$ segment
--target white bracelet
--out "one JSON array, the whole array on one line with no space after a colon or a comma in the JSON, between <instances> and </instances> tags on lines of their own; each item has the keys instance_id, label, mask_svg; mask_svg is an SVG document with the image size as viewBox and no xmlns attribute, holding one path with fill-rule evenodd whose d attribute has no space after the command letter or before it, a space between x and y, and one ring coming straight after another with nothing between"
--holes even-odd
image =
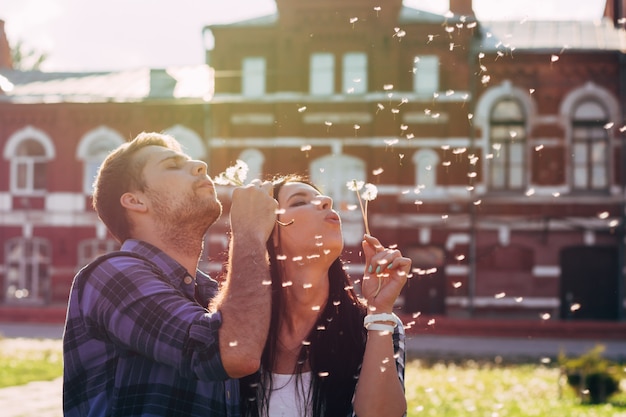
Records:
<instances>
[{"instance_id":1,"label":"white bracelet","mask_svg":"<svg viewBox=\"0 0 626 417\"><path fill-rule=\"evenodd\" d=\"M396 316L390 313L382 313L376 314L366 315L364 319L364 325L367 329L369 323L370 324L376 322L393 322L393 328L397 327Z\"/></svg>"},{"instance_id":2,"label":"white bracelet","mask_svg":"<svg viewBox=\"0 0 626 417\"><path fill-rule=\"evenodd\" d=\"M380 323L369 323L365 326L368 331L379 331L384 332L393 333L394 329L394 326Z\"/></svg>"}]
</instances>

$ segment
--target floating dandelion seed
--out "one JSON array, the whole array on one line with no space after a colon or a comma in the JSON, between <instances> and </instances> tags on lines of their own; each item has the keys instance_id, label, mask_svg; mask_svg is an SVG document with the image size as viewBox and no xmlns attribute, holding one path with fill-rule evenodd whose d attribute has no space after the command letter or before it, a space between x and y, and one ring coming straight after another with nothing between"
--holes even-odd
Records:
<instances>
[{"instance_id":1,"label":"floating dandelion seed","mask_svg":"<svg viewBox=\"0 0 626 417\"><path fill-rule=\"evenodd\" d=\"M505 293L503 292L499 293L498 293L493 296L497 299L501 299L505 297Z\"/></svg>"},{"instance_id":2,"label":"floating dandelion seed","mask_svg":"<svg viewBox=\"0 0 626 417\"><path fill-rule=\"evenodd\" d=\"M388 146L392 146L398 143L400 141L397 139L390 139L388 140L384 140L384 143Z\"/></svg>"},{"instance_id":3,"label":"floating dandelion seed","mask_svg":"<svg viewBox=\"0 0 626 417\"><path fill-rule=\"evenodd\" d=\"M544 313L540 315L540 318L543 320L549 320L551 318L551 314L549 313Z\"/></svg>"},{"instance_id":4,"label":"floating dandelion seed","mask_svg":"<svg viewBox=\"0 0 626 417\"><path fill-rule=\"evenodd\" d=\"M394 86L392 85L394 84L386 84L383 86L383 90L386 91L392 90Z\"/></svg>"},{"instance_id":5,"label":"floating dandelion seed","mask_svg":"<svg viewBox=\"0 0 626 417\"><path fill-rule=\"evenodd\" d=\"M286 281L281 284L283 288L285 288L293 285L293 282L291 281Z\"/></svg>"},{"instance_id":6,"label":"floating dandelion seed","mask_svg":"<svg viewBox=\"0 0 626 417\"><path fill-rule=\"evenodd\" d=\"M560 192L554 192L552 193L553 197L558 197L560 196Z\"/></svg>"},{"instance_id":7,"label":"floating dandelion seed","mask_svg":"<svg viewBox=\"0 0 626 417\"><path fill-rule=\"evenodd\" d=\"M312 147L311 145L305 145L301 146L300 150L303 151L309 151L313 148Z\"/></svg>"},{"instance_id":8,"label":"floating dandelion seed","mask_svg":"<svg viewBox=\"0 0 626 417\"><path fill-rule=\"evenodd\" d=\"M229 185L240 186L244 185L249 169L248 165L242 160L237 160L235 165L229 167L223 172L216 176L213 180L216 184L223 185Z\"/></svg>"},{"instance_id":9,"label":"floating dandelion seed","mask_svg":"<svg viewBox=\"0 0 626 417\"><path fill-rule=\"evenodd\" d=\"M302 112L306 111L307 107L305 106L301 106L303 107L298 108L298 112L302 113Z\"/></svg>"},{"instance_id":10,"label":"floating dandelion seed","mask_svg":"<svg viewBox=\"0 0 626 417\"><path fill-rule=\"evenodd\" d=\"M356 124L352 127L356 130L360 129L360 125Z\"/></svg>"},{"instance_id":11,"label":"floating dandelion seed","mask_svg":"<svg viewBox=\"0 0 626 417\"><path fill-rule=\"evenodd\" d=\"M610 215L609 212L605 211L598 214L598 216L599 219L607 219L609 216Z\"/></svg>"},{"instance_id":12,"label":"floating dandelion seed","mask_svg":"<svg viewBox=\"0 0 626 417\"><path fill-rule=\"evenodd\" d=\"M408 139L412 139L414 138L414 134L412 133L410 133L406 135L407 140Z\"/></svg>"},{"instance_id":13,"label":"floating dandelion seed","mask_svg":"<svg viewBox=\"0 0 626 417\"><path fill-rule=\"evenodd\" d=\"M465 259L465 255L461 254L457 255L455 257L457 261L461 261Z\"/></svg>"},{"instance_id":14,"label":"floating dandelion seed","mask_svg":"<svg viewBox=\"0 0 626 417\"><path fill-rule=\"evenodd\" d=\"M329 376L329 372L325 371L323 372L319 372L318 375L320 378L328 377Z\"/></svg>"},{"instance_id":15,"label":"floating dandelion seed","mask_svg":"<svg viewBox=\"0 0 626 417\"><path fill-rule=\"evenodd\" d=\"M602 127L606 130L610 130L614 125L614 123L613 122L609 122L607 123Z\"/></svg>"},{"instance_id":16,"label":"floating dandelion seed","mask_svg":"<svg viewBox=\"0 0 626 417\"><path fill-rule=\"evenodd\" d=\"M229 347L236 347L238 344L238 342L236 341L230 341L229 343Z\"/></svg>"},{"instance_id":17,"label":"floating dandelion seed","mask_svg":"<svg viewBox=\"0 0 626 417\"><path fill-rule=\"evenodd\" d=\"M574 312L580 309L581 307L582 306L578 303L575 303L571 305L570 310L570 311Z\"/></svg>"},{"instance_id":18,"label":"floating dandelion seed","mask_svg":"<svg viewBox=\"0 0 626 417\"><path fill-rule=\"evenodd\" d=\"M442 220L447 220L449 216L446 214L444 214L441 216Z\"/></svg>"},{"instance_id":19,"label":"floating dandelion seed","mask_svg":"<svg viewBox=\"0 0 626 417\"><path fill-rule=\"evenodd\" d=\"M328 121L325 121L325 125L329 127L332 126L332 122Z\"/></svg>"},{"instance_id":20,"label":"floating dandelion seed","mask_svg":"<svg viewBox=\"0 0 626 417\"><path fill-rule=\"evenodd\" d=\"M545 357L541 358L541 363L543 364L547 364L551 363L551 359L548 357Z\"/></svg>"},{"instance_id":21,"label":"floating dandelion seed","mask_svg":"<svg viewBox=\"0 0 626 417\"><path fill-rule=\"evenodd\" d=\"M461 287L462 285L462 283L460 282L455 282L452 284L455 289L457 289Z\"/></svg>"},{"instance_id":22,"label":"floating dandelion seed","mask_svg":"<svg viewBox=\"0 0 626 417\"><path fill-rule=\"evenodd\" d=\"M521 303L523 301L523 297L517 297L513 299L515 300L514 301L517 303Z\"/></svg>"},{"instance_id":23,"label":"floating dandelion seed","mask_svg":"<svg viewBox=\"0 0 626 417\"><path fill-rule=\"evenodd\" d=\"M263 280L262 283L262 285L267 286L271 285L272 281L271 283L271 280Z\"/></svg>"},{"instance_id":24,"label":"floating dandelion seed","mask_svg":"<svg viewBox=\"0 0 626 417\"><path fill-rule=\"evenodd\" d=\"M489 75L485 75L481 77L481 83L484 84L488 84L490 81L490 77Z\"/></svg>"},{"instance_id":25,"label":"floating dandelion seed","mask_svg":"<svg viewBox=\"0 0 626 417\"><path fill-rule=\"evenodd\" d=\"M534 148L536 152L537 151L540 151L544 149L544 145L542 144L543 145L539 145Z\"/></svg>"},{"instance_id":26,"label":"floating dandelion seed","mask_svg":"<svg viewBox=\"0 0 626 417\"><path fill-rule=\"evenodd\" d=\"M553 63L559 60L559 57L556 55L551 55L551 62Z\"/></svg>"},{"instance_id":27,"label":"floating dandelion seed","mask_svg":"<svg viewBox=\"0 0 626 417\"><path fill-rule=\"evenodd\" d=\"M430 319L427 324L430 326L434 325L435 323L435 319Z\"/></svg>"},{"instance_id":28,"label":"floating dandelion seed","mask_svg":"<svg viewBox=\"0 0 626 417\"><path fill-rule=\"evenodd\" d=\"M613 220L609 222L609 227L613 228L618 226L619 225L619 221L617 220Z\"/></svg>"},{"instance_id":29,"label":"floating dandelion seed","mask_svg":"<svg viewBox=\"0 0 626 417\"><path fill-rule=\"evenodd\" d=\"M381 168L376 169L372 171L372 174L375 176L377 176L383 173L384 171L384 170L381 166Z\"/></svg>"},{"instance_id":30,"label":"floating dandelion seed","mask_svg":"<svg viewBox=\"0 0 626 417\"><path fill-rule=\"evenodd\" d=\"M349 19L349 22L352 24L356 23L358 21L358 17L353 17Z\"/></svg>"},{"instance_id":31,"label":"floating dandelion seed","mask_svg":"<svg viewBox=\"0 0 626 417\"><path fill-rule=\"evenodd\" d=\"M408 129L408 125L406 125L402 124L400 127L400 128L402 131L406 131Z\"/></svg>"},{"instance_id":32,"label":"floating dandelion seed","mask_svg":"<svg viewBox=\"0 0 626 417\"><path fill-rule=\"evenodd\" d=\"M384 110L384 108L385 108L383 104L379 103L378 102L377 106L379 110Z\"/></svg>"},{"instance_id":33,"label":"floating dandelion seed","mask_svg":"<svg viewBox=\"0 0 626 417\"><path fill-rule=\"evenodd\" d=\"M477 200L472 203L476 206L480 205L482 202L482 200Z\"/></svg>"},{"instance_id":34,"label":"floating dandelion seed","mask_svg":"<svg viewBox=\"0 0 626 417\"><path fill-rule=\"evenodd\" d=\"M529 197L535 194L535 189L532 188L528 189L525 193L525 195Z\"/></svg>"},{"instance_id":35,"label":"floating dandelion seed","mask_svg":"<svg viewBox=\"0 0 626 417\"><path fill-rule=\"evenodd\" d=\"M318 305L314 306L312 306L311 310L314 311L320 311L321 307Z\"/></svg>"},{"instance_id":36,"label":"floating dandelion seed","mask_svg":"<svg viewBox=\"0 0 626 417\"><path fill-rule=\"evenodd\" d=\"M532 89L529 89L529 94L531 94L532 95L536 90L534 88L530 88Z\"/></svg>"}]
</instances>

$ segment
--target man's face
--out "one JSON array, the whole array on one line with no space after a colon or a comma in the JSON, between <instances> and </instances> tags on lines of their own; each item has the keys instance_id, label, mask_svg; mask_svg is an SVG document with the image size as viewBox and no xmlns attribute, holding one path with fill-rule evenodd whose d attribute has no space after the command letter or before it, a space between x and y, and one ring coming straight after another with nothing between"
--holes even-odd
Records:
<instances>
[{"instance_id":1,"label":"man's face","mask_svg":"<svg viewBox=\"0 0 626 417\"><path fill-rule=\"evenodd\" d=\"M167 148L158 146L149 146L140 150L137 155L138 158L145 158L146 163L143 169L143 177L146 188L144 192L150 212L165 229L177 228L200 231L204 233L221 215L222 207L217 198L213 182L207 174L207 166L203 161L193 160L188 156Z\"/></svg>"}]
</instances>

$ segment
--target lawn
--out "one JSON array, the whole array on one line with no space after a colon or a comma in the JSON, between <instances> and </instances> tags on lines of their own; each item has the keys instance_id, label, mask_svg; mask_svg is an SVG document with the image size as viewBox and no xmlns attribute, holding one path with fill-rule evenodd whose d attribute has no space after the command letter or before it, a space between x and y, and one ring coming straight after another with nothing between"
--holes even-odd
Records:
<instances>
[{"instance_id":1,"label":"lawn","mask_svg":"<svg viewBox=\"0 0 626 417\"><path fill-rule=\"evenodd\" d=\"M574 391L561 380L559 368L549 363L505 365L492 362L478 362L469 360L458 363L447 363L423 364L414 359L407 364L406 379L406 393L409 417L433 416L442 417L535 417L539 416L558 417L626 417L626 407L625 380L621 383L622 392L612 397L609 404L597 405L581 405Z\"/></svg>"},{"instance_id":2,"label":"lawn","mask_svg":"<svg viewBox=\"0 0 626 417\"><path fill-rule=\"evenodd\" d=\"M409 417L603 417L626 417L626 380L621 383L622 392L611 398L609 404L589 406L581 405L573 390L563 383L557 366L548 362L533 364L507 364L471 360L428 363L417 360L407 362L406 375L406 393ZM57 340L11 339L0 339L0 387L18 385L37 380L52 380L62 375L61 341Z\"/></svg>"},{"instance_id":3,"label":"lawn","mask_svg":"<svg viewBox=\"0 0 626 417\"><path fill-rule=\"evenodd\" d=\"M42 340L37 339L11 338L0 338L0 388L25 384L31 381L44 380L52 380L62 375L62 348L61 341L48 339Z\"/></svg>"}]
</instances>

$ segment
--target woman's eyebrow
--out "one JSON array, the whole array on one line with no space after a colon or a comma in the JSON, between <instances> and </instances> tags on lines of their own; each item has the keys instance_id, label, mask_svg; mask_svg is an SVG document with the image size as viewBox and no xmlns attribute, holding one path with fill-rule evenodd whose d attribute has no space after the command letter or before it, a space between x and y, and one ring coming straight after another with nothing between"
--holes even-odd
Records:
<instances>
[{"instance_id":1,"label":"woman's eyebrow","mask_svg":"<svg viewBox=\"0 0 626 417\"><path fill-rule=\"evenodd\" d=\"M296 192L287 197L286 201L289 202L292 198L299 197L307 197L313 195L311 196L316 197L320 195L321 194L314 194L311 192L303 191L300 191Z\"/></svg>"}]
</instances>

